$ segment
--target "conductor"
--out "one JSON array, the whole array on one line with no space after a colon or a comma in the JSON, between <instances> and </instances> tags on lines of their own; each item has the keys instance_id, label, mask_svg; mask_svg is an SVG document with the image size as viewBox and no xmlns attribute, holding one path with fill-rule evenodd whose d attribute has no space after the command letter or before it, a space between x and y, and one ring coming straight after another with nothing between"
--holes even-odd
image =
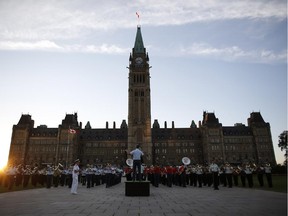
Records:
<instances>
[{"instance_id":1,"label":"conductor","mask_svg":"<svg viewBox=\"0 0 288 216\"><path fill-rule=\"evenodd\" d=\"M137 144L136 149L135 149L130 152L130 155L132 155L133 163L133 181L135 181L136 175L136 166L137 168L138 174L136 179L141 181L141 156L145 155L144 154L139 148L141 147L138 145Z\"/></svg>"}]
</instances>

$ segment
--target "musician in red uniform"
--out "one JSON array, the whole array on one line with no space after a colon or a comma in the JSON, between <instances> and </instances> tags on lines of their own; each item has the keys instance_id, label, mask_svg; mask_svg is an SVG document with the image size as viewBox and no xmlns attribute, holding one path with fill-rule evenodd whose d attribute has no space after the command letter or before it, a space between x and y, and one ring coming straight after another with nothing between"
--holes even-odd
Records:
<instances>
[{"instance_id":1,"label":"musician in red uniform","mask_svg":"<svg viewBox=\"0 0 288 216\"><path fill-rule=\"evenodd\" d=\"M131 167L129 166L124 169L124 170L127 182L128 181L132 181L132 173L133 171Z\"/></svg>"},{"instance_id":2,"label":"musician in red uniform","mask_svg":"<svg viewBox=\"0 0 288 216\"><path fill-rule=\"evenodd\" d=\"M179 174L178 176L178 168L174 165L172 168L172 183L175 185L179 185L178 178Z\"/></svg>"},{"instance_id":3,"label":"musician in red uniform","mask_svg":"<svg viewBox=\"0 0 288 216\"><path fill-rule=\"evenodd\" d=\"M154 185L155 187L159 187L160 178L161 170L159 165L155 165L154 168Z\"/></svg>"},{"instance_id":4,"label":"musician in red uniform","mask_svg":"<svg viewBox=\"0 0 288 216\"><path fill-rule=\"evenodd\" d=\"M148 180L152 183L150 184L154 185L154 167L152 164L148 170Z\"/></svg>"},{"instance_id":5,"label":"musician in red uniform","mask_svg":"<svg viewBox=\"0 0 288 216\"><path fill-rule=\"evenodd\" d=\"M146 180L148 177L149 171L149 167L148 166L144 166L143 174L143 178L141 179ZM149 179L148 178L148 180L149 180Z\"/></svg>"},{"instance_id":6,"label":"musician in red uniform","mask_svg":"<svg viewBox=\"0 0 288 216\"><path fill-rule=\"evenodd\" d=\"M183 165L181 165L178 170L180 177L180 186L185 187L186 187L186 167Z\"/></svg>"},{"instance_id":7,"label":"musician in red uniform","mask_svg":"<svg viewBox=\"0 0 288 216\"><path fill-rule=\"evenodd\" d=\"M165 166L161 166L160 170L161 168L161 175L160 180L161 184L166 185L167 183L167 174L166 167Z\"/></svg>"},{"instance_id":8,"label":"musician in red uniform","mask_svg":"<svg viewBox=\"0 0 288 216\"><path fill-rule=\"evenodd\" d=\"M173 171L173 167L169 165L167 166L166 167L167 181L167 185L168 187L172 187L172 183Z\"/></svg>"}]
</instances>

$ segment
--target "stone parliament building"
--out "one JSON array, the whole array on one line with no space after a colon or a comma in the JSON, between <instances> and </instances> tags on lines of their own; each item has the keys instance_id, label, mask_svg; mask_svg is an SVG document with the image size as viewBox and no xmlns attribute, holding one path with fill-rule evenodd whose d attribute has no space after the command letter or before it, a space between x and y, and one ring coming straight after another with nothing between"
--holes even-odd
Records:
<instances>
[{"instance_id":1,"label":"stone parliament building","mask_svg":"<svg viewBox=\"0 0 288 216\"><path fill-rule=\"evenodd\" d=\"M34 127L34 121L30 114L22 114L17 125L13 125L8 164L17 164L21 163L28 164L60 164L69 165L78 157L82 164L102 164L107 163L125 165L125 160L131 156L127 155L138 143L144 152L144 163L148 165L155 164L163 164L180 165L183 157L188 157L195 164L210 163L213 159L219 163L228 162L232 164L239 164L245 162L262 163L266 162L276 165L271 133L270 124L264 121L260 112L252 112L247 120L247 126L241 123L237 123L233 126L222 126L215 113L203 112L203 117L197 126L193 120L189 128L174 128L174 121L171 128L167 128L167 121L161 128L157 120L151 121L150 74L149 57L143 42L140 25L137 27L135 43L129 58L128 115L128 123L124 119L118 129L113 121L113 127L109 128L108 121L105 128L92 128L89 122L83 127L82 122L78 121L77 113L67 114L58 128L49 128L45 125Z\"/></svg>"}]
</instances>

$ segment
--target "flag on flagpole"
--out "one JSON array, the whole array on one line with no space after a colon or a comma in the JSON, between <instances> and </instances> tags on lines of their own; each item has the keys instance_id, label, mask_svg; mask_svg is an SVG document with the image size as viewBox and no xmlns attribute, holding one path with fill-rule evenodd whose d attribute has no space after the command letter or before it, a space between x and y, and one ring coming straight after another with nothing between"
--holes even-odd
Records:
<instances>
[{"instance_id":1,"label":"flag on flagpole","mask_svg":"<svg viewBox=\"0 0 288 216\"><path fill-rule=\"evenodd\" d=\"M68 132L72 134L75 134L76 132L77 131L73 129L69 129Z\"/></svg>"}]
</instances>

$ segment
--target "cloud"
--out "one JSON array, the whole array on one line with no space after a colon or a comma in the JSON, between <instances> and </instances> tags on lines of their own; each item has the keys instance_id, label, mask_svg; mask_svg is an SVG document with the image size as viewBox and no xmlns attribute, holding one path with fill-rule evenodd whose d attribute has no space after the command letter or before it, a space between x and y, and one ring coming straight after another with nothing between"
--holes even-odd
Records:
<instances>
[{"instance_id":1,"label":"cloud","mask_svg":"<svg viewBox=\"0 0 288 216\"><path fill-rule=\"evenodd\" d=\"M187 55L199 57L206 57L220 59L226 61L240 61L266 63L283 62L287 62L287 50L283 50L283 51L279 53L275 53L274 51L262 49L263 50L243 50L237 46L227 47L213 47L208 44L204 43L195 43L190 46L185 48L181 47L178 55L183 56L187 56Z\"/></svg>"},{"instance_id":2,"label":"cloud","mask_svg":"<svg viewBox=\"0 0 288 216\"><path fill-rule=\"evenodd\" d=\"M286 19L286 1L250 0L208 0L203 3L203 0L184 0L180 1L170 0L140 0L136 1L118 0L104 1L106 0L88 1L76 0L72 1L68 0L59 1L55 0L46 1L30 0L21 0L21 2L14 0L0 2L0 12L1 16L0 23L0 38L7 40L21 40L66 39L77 38L90 33L92 31L103 31L135 27L137 20L135 12L140 10L140 23L151 26L168 25L182 25L195 22L209 22L217 20L246 19L256 19L275 18L281 20Z\"/></svg>"},{"instance_id":3,"label":"cloud","mask_svg":"<svg viewBox=\"0 0 288 216\"><path fill-rule=\"evenodd\" d=\"M0 41L0 50L10 50L37 51L58 52L74 52L91 53L112 54L127 54L132 49L130 48L122 48L116 45L102 44L98 46L92 45L79 45L75 44L71 45L63 45L61 46L56 43L52 41L46 40L42 40L40 41L31 42L7 41Z\"/></svg>"},{"instance_id":4,"label":"cloud","mask_svg":"<svg viewBox=\"0 0 288 216\"><path fill-rule=\"evenodd\" d=\"M59 46L55 43L48 40L40 40L42 41L30 42L22 42L16 41L18 42L8 41L0 41L0 50L43 50L58 51L62 50L62 47Z\"/></svg>"},{"instance_id":5,"label":"cloud","mask_svg":"<svg viewBox=\"0 0 288 216\"><path fill-rule=\"evenodd\" d=\"M12 0L8 1L0 1L0 50L34 50L54 52L72 52L118 54L126 54L130 52L131 48L124 48L119 45L110 44L103 36L120 29L135 27L137 24L136 10L140 12L140 23L147 26L158 26L162 25L169 26L184 25L197 22L209 22L238 19L252 20L257 19L266 22L268 19L274 22L282 21L287 19L286 8L286 1L278 0L271 1L267 0L206 0L204 5L203 0L139 0L135 1L119 0L89 0L85 1L79 0L51 0L47 1L31 0ZM286 61L287 55L287 50L279 53L269 49L246 50L241 49L241 45L217 47L212 46L206 43L195 43L188 47L179 49L174 47L173 51L168 53L178 53L178 55L188 54L191 56L199 56L207 58L216 58L229 61L236 60L267 62L281 62ZM253 32L260 30L252 22L251 27ZM270 29L265 29L256 35L265 35ZM92 38L97 38L98 40L88 41ZM161 46L161 50L166 49ZM226 31L222 29L218 31Z\"/></svg>"},{"instance_id":6,"label":"cloud","mask_svg":"<svg viewBox=\"0 0 288 216\"><path fill-rule=\"evenodd\" d=\"M169 1L161 0L156 3L152 0L149 0L144 7L144 14L147 13L148 20L147 24L153 23L156 25L181 25L196 22L205 22L221 20L242 19L256 19L275 18L281 20L285 19L287 15L286 12L286 2L284 1L250 0L208 0L203 3L203 0L183 1Z\"/></svg>"}]
</instances>

